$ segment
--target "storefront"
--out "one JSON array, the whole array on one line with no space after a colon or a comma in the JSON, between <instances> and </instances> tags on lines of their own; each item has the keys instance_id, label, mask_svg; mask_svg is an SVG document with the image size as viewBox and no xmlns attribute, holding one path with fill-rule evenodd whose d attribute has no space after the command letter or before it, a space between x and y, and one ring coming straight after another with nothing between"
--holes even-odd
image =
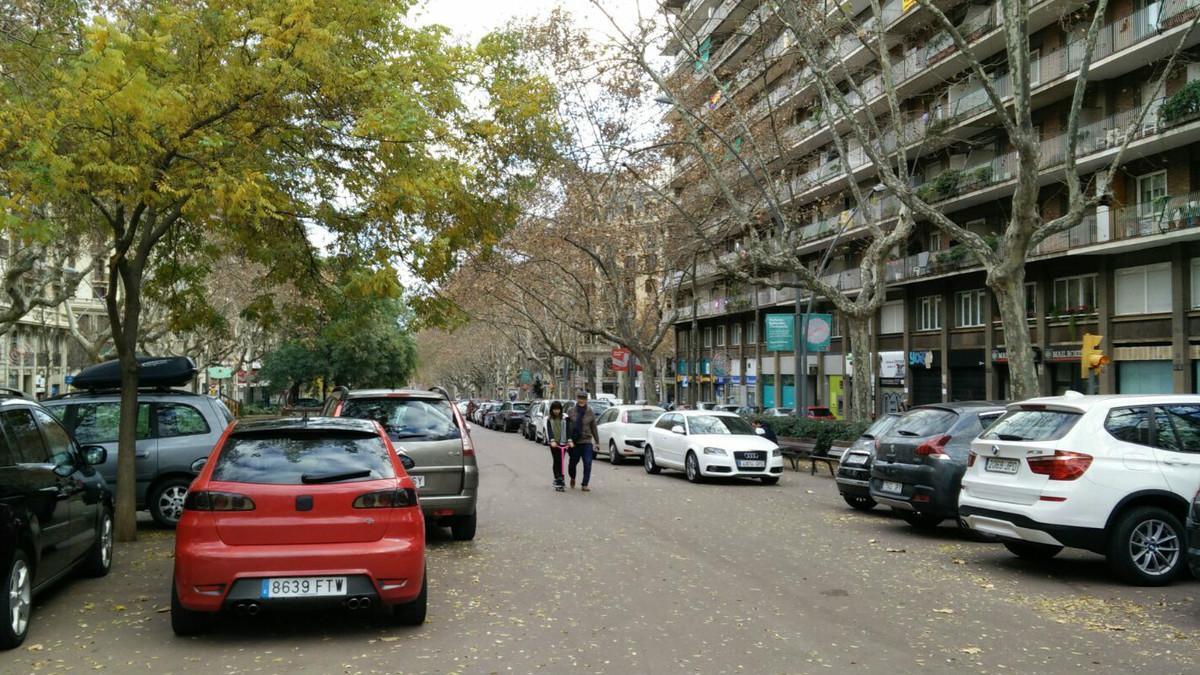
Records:
<instances>
[{"instance_id":1,"label":"storefront","mask_svg":"<svg viewBox=\"0 0 1200 675\"><path fill-rule=\"evenodd\" d=\"M966 401L987 400L985 362L985 349L961 349L949 351L950 383L950 401Z\"/></svg>"},{"instance_id":2,"label":"storefront","mask_svg":"<svg viewBox=\"0 0 1200 675\"><path fill-rule=\"evenodd\" d=\"M940 353L935 350L932 351L908 352L908 364L912 377L912 405L918 405L942 402L943 389L942 372L940 366Z\"/></svg>"},{"instance_id":3,"label":"storefront","mask_svg":"<svg viewBox=\"0 0 1200 675\"><path fill-rule=\"evenodd\" d=\"M880 413L901 412L907 407L907 396L904 388L908 362L905 352L901 351L879 352L880 364L878 370L879 378L878 385Z\"/></svg>"}]
</instances>

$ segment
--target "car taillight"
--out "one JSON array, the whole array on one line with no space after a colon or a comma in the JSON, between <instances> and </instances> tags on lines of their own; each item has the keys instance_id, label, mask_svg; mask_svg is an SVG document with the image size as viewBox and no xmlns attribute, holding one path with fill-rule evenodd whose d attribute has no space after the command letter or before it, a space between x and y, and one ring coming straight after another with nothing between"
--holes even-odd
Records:
<instances>
[{"instance_id":1,"label":"car taillight","mask_svg":"<svg viewBox=\"0 0 1200 675\"><path fill-rule=\"evenodd\" d=\"M1078 479L1088 469L1094 458L1086 454L1066 451L1056 450L1053 456L1028 458L1027 462L1031 471L1035 474L1048 476L1050 480L1061 480L1066 481Z\"/></svg>"},{"instance_id":2,"label":"car taillight","mask_svg":"<svg viewBox=\"0 0 1200 675\"><path fill-rule=\"evenodd\" d=\"M468 431L464 428L459 430L462 438L462 451L464 457L475 457L475 451L471 437Z\"/></svg>"},{"instance_id":3,"label":"car taillight","mask_svg":"<svg viewBox=\"0 0 1200 675\"><path fill-rule=\"evenodd\" d=\"M185 510L202 511L251 511L255 509L255 504L251 498L242 494L211 491L192 491L187 493L184 504Z\"/></svg>"},{"instance_id":4,"label":"car taillight","mask_svg":"<svg viewBox=\"0 0 1200 675\"><path fill-rule=\"evenodd\" d=\"M354 508L360 509L383 508L400 508L414 506L418 504L416 491L410 488L397 489L372 492L363 494L357 497L352 504Z\"/></svg>"},{"instance_id":5,"label":"car taillight","mask_svg":"<svg viewBox=\"0 0 1200 675\"><path fill-rule=\"evenodd\" d=\"M937 459L948 459L950 456L943 452L944 447L949 443L952 437L949 435L944 435L935 439L921 443L915 450L916 456L925 456Z\"/></svg>"},{"instance_id":6,"label":"car taillight","mask_svg":"<svg viewBox=\"0 0 1200 675\"><path fill-rule=\"evenodd\" d=\"M976 459L976 455L973 451L969 451L968 455L968 459L967 466L971 468L974 464Z\"/></svg>"}]
</instances>

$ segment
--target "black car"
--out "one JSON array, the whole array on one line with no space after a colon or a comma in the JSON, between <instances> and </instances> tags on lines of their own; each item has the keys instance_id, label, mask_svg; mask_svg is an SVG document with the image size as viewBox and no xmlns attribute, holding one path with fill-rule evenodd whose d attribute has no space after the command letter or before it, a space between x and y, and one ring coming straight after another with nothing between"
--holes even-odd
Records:
<instances>
[{"instance_id":1,"label":"black car","mask_svg":"<svg viewBox=\"0 0 1200 675\"><path fill-rule=\"evenodd\" d=\"M1196 578L1200 579L1200 491L1197 491L1190 508L1187 520L1187 538L1188 546L1187 551L1188 563L1193 574Z\"/></svg>"},{"instance_id":2,"label":"black car","mask_svg":"<svg viewBox=\"0 0 1200 675\"><path fill-rule=\"evenodd\" d=\"M845 451L840 459L836 477L836 482L839 492L848 505L858 510L869 510L875 507L876 503L870 496L870 476L876 441L884 436L898 421L901 417L899 413L887 413L880 417Z\"/></svg>"},{"instance_id":3,"label":"black car","mask_svg":"<svg viewBox=\"0 0 1200 675\"><path fill-rule=\"evenodd\" d=\"M905 414L879 442L871 469L869 496L878 503L889 506L912 526L932 529L947 519L958 520L958 498L972 440L1005 412L1004 402L955 402L917 407Z\"/></svg>"},{"instance_id":4,"label":"black car","mask_svg":"<svg viewBox=\"0 0 1200 675\"><path fill-rule=\"evenodd\" d=\"M106 449L100 446L80 447L62 425L40 404L5 393L0 400L0 563L3 567L0 585L0 649L10 649L23 643L28 630L33 596L77 569L89 576L106 576L112 564L113 502L111 491L95 466L106 462Z\"/></svg>"}]
</instances>

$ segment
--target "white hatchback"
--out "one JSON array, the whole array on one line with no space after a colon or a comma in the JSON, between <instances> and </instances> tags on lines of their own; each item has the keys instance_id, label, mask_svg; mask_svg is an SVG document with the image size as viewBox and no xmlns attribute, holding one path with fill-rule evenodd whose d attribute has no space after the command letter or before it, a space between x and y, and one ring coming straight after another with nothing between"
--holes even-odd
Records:
<instances>
[{"instance_id":1,"label":"white hatchback","mask_svg":"<svg viewBox=\"0 0 1200 675\"><path fill-rule=\"evenodd\" d=\"M596 449L597 453L606 453L612 465L621 464L626 457L641 457L648 431L652 425L665 410L657 406L633 405L616 405L602 413L596 423L599 437Z\"/></svg>"},{"instance_id":2,"label":"white hatchback","mask_svg":"<svg viewBox=\"0 0 1200 675\"><path fill-rule=\"evenodd\" d=\"M671 412L661 415L650 430L643 456L644 469L649 473L658 474L663 467L683 470L690 482L700 482L706 477L755 477L769 485L777 483L783 471L782 453L776 444L758 435L748 421L733 413L701 410Z\"/></svg>"},{"instance_id":3,"label":"white hatchback","mask_svg":"<svg viewBox=\"0 0 1200 675\"><path fill-rule=\"evenodd\" d=\"M1191 499L1200 487L1200 395L1156 395L1088 396L1072 392L1063 396L1034 399L1009 406L1007 413L973 442L959 500L959 515L968 527L1000 538L1011 552L1021 557L1043 559L1054 556L1065 546L1089 550L1106 556L1113 571L1128 582L1141 585L1163 585L1175 578L1186 567L1184 522Z\"/></svg>"}]
</instances>

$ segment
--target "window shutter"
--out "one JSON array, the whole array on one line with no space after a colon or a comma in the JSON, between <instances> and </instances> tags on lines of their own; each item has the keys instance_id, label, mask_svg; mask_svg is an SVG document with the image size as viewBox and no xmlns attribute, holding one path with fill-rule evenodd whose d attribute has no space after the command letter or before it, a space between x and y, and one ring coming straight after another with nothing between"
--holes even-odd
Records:
<instances>
[{"instance_id":1,"label":"window shutter","mask_svg":"<svg viewBox=\"0 0 1200 675\"><path fill-rule=\"evenodd\" d=\"M1141 313L1145 311L1146 297L1145 274L1141 268L1130 268L1116 271L1114 276L1115 296L1115 314L1119 315Z\"/></svg>"}]
</instances>

